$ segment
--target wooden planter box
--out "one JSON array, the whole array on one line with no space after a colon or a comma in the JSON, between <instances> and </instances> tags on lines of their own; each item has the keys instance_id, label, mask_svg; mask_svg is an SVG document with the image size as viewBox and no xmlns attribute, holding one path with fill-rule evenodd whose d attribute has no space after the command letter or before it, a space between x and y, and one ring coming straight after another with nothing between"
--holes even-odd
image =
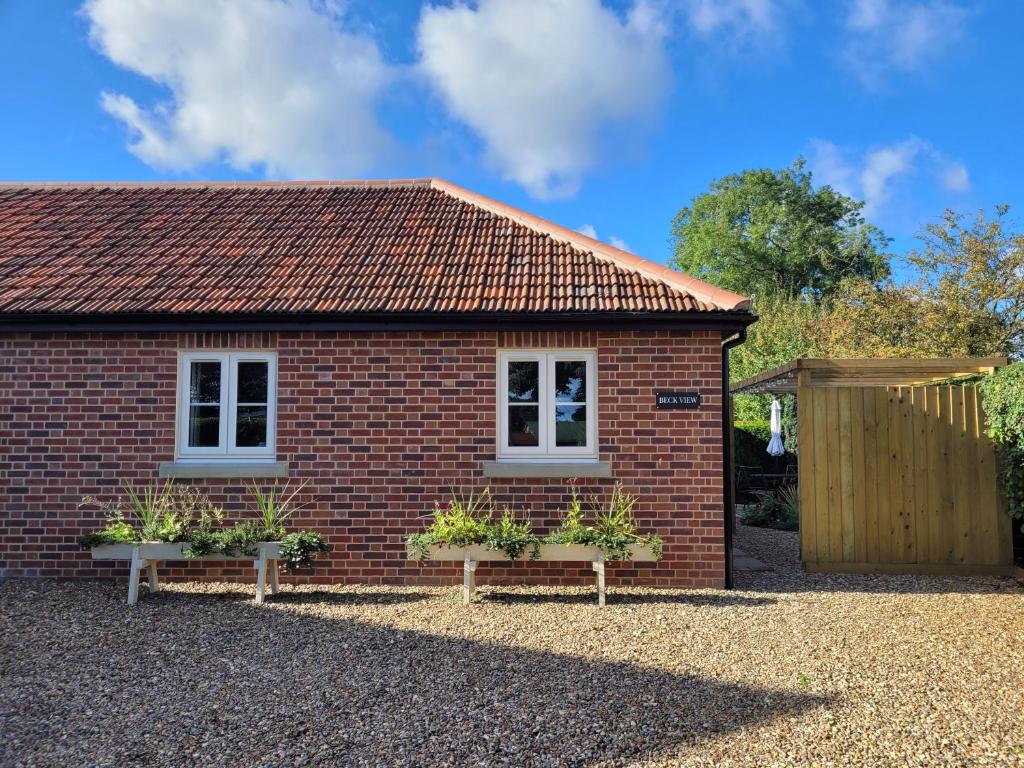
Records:
<instances>
[{"instance_id":1,"label":"wooden planter box","mask_svg":"<svg viewBox=\"0 0 1024 768\"><path fill-rule=\"evenodd\" d=\"M135 544L102 545L92 548L91 555L93 560L131 560L131 568L129 580L128 605L133 605L137 602L139 581L143 568L147 571L150 592L156 593L159 589L157 565L159 561L251 561L257 570L256 601L260 605L264 600L269 569L271 593L276 594L279 589L278 561L280 557L280 542L259 542L257 556L245 555L230 556L221 554L190 558L183 553L191 543L142 542Z\"/></svg>"},{"instance_id":2,"label":"wooden planter box","mask_svg":"<svg viewBox=\"0 0 1024 768\"><path fill-rule=\"evenodd\" d=\"M510 558L501 550L491 550L482 545L473 545L462 547L447 545L435 545L427 549L426 559L438 561L461 561L464 565L463 603L468 605L472 600L475 589L475 572L478 562L510 562ZM598 596L598 606L603 607L606 601L605 574L605 552L598 547L581 545L541 544L539 556L534 562L590 562L597 578ZM629 553L627 561L636 562L654 562L658 560L648 545L634 544L628 547ZM530 562L531 548L527 548L515 562Z\"/></svg>"}]
</instances>

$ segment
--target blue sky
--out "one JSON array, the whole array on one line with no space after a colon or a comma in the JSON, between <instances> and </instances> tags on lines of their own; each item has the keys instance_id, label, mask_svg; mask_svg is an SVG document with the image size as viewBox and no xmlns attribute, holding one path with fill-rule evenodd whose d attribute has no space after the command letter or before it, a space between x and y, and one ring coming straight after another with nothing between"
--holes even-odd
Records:
<instances>
[{"instance_id":1,"label":"blue sky","mask_svg":"<svg viewBox=\"0 0 1024 768\"><path fill-rule=\"evenodd\" d=\"M717 177L749 167L779 167L804 154L818 179L868 201L870 218L894 238L897 252L912 246L914 233L948 207L969 210L1010 202L1020 222L1024 157L1021 149L1024 4L1015 0L604 0L481 0L475 3L339 0L0 0L0 108L0 180L161 180L439 176L665 263L671 254L670 225L673 214Z\"/></svg>"}]
</instances>

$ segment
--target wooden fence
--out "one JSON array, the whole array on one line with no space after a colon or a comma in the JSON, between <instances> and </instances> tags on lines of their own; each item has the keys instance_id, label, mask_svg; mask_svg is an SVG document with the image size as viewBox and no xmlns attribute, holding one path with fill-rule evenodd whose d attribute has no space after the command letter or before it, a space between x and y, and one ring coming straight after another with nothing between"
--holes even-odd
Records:
<instances>
[{"instance_id":1,"label":"wooden fence","mask_svg":"<svg viewBox=\"0 0 1024 768\"><path fill-rule=\"evenodd\" d=\"M800 517L802 558L808 570L862 572L953 573L1003 573L1012 570L1012 529L997 488L997 470L993 447L985 434L980 392L973 386L863 387L799 387L798 394Z\"/></svg>"}]
</instances>

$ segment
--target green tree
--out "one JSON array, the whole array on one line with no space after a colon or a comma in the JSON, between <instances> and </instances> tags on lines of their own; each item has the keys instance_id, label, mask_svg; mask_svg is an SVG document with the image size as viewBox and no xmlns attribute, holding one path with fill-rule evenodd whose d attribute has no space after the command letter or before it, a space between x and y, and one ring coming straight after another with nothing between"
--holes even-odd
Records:
<instances>
[{"instance_id":1,"label":"green tree","mask_svg":"<svg viewBox=\"0 0 1024 768\"><path fill-rule=\"evenodd\" d=\"M820 342L833 357L958 357L1004 355L1019 358L1024 352L1024 234L1012 232L1006 217L1008 209L1000 205L991 219L982 212L972 219L950 211L919 235L922 245L906 257L912 280L899 286L889 281L879 286L863 281L846 281L836 293L820 333Z\"/></svg>"},{"instance_id":2,"label":"green tree","mask_svg":"<svg viewBox=\"0 0 1024 768\"><path fill-rule=\"evenodd\" d=\"M879 229L867 223L861 214L863 203L843 195L827 186L815 189L802 157L787 168L749 170L714 181L707 192L697 197L677 214L672 225L675 247L673 266L728 289L759 297L780 292L789 298L806 293L816 297L831 295L845 278L862 277L874 282L889 276L887 249L889 240Z\"/></svg>"}]
</instances>

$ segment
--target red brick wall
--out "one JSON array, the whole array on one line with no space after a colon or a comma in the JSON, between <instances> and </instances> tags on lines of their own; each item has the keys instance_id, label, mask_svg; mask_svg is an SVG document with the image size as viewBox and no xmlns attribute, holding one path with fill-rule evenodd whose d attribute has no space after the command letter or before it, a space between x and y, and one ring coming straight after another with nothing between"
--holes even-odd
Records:
<instances>
[{"instance_id":1,"label":"red brick wall","mask_svg":"<svg viewBox=\"0 0 1024 768\"><path fill-rule=\"evenodd\" d=\"M77 506L84 495L112 496L123 482L152 483L159 463L174 459L177 351L193 348L264 348L278 351L278 459L290 462L292 479L309 479L312 502L296 523L323 532L334 551L314 572L292 578L328 582L454 583L462 569L410 563L404 556L404 536L420 528L435 502L445 500L450 486L478 490L489 484L498 502L529 513L536 526L555 526L567 500L565 480L486 480L480 463L495 458L496 350L503 348L597 348L598 360L600 458L612 462L614 477L640 498L636 511L642 529L659 533L665 541L663 562L651 567L617 566L609 568L610 584L722 586L724 582L720 392L720 335L713 332L594 331L584 332L85 334L0 334L0 575L55 577L124 576L126 563L94 563L76 547L77 537L102 523L100 513ZM588 566L543 563L511 568L480 566L478 582L593 583ZM237 518L246 500L241 480L195 481ZM700 410L655 410L655 389L700 390L704 400ZM251 578L251 567L183 566L177 575ZM606 490L613 480L584 480L587 491Z\"/></svg>"}]
</instances>

